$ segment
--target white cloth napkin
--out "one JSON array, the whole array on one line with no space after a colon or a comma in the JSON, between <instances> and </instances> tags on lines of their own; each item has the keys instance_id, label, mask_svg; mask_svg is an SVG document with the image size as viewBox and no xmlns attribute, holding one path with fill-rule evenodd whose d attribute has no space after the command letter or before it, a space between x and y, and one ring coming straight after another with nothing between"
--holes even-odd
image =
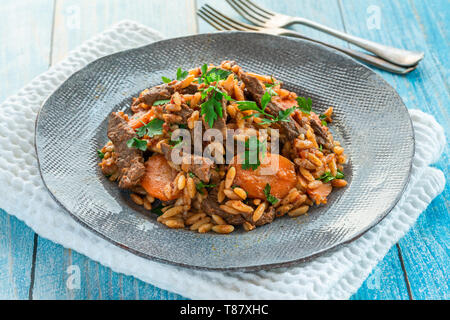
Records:
<instances>
[{"instance_id":1,"label":"white cloth napkin","mask_svg":"<svg viewBox=\"0 0 450 320\"><path fill-rule=\"evenodd\" d=\"M397 205L381 223L353 242L321 256L307 263L302 263L292 267L255 272L218 272L200 271L163 264L143 259L113 245L87 230L76 222L52 199L44 186L39 174L34 146L34 126L37 113L45 98L73 73L99 57L162 39L159 33L133 22L124 21L86 42L72 53L66 59L36 78L15 95L7 99L0 107L0 207L22 220L41 236L79 252L117 272L131 275L164 289L195 299L347 299L357 290L372 269L411 227L419 215L444 188L445 180L442 172L429 166L438 159L445 145L444 131L432 116L417 110L410 110L415 132L416 148L411 179L405 193Z\"/></svg>"}]
</instances>

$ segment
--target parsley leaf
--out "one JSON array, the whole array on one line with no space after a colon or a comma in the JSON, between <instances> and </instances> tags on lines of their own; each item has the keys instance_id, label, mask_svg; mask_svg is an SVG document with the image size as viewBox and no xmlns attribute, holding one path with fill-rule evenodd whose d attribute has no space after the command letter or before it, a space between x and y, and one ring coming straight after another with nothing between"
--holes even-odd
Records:
<instances>
[{"instance_id":1,"label":"parsley leaf","mask_svg":"<svg viewBox=\"0 0 450 320\"><path fill-rule=\"evenodd\" d=\"M297 97L298 108L304 113L309 115L312 109L312 102L311 98Z\"/></svg>"},{"instance_id":2,"label":"parsley leaf","mask_svg":"<svg viewBox=\"0 0 450 320\"><path fill-rule=\"evenodd\" d=\"M163 214L162 210L164 207L162 203L159 199L155 199L155 201L156 202L152 203L152 209L150 211L153 213L157 214L159 216Z\"/></svg>"},{"instance_id":3,"label":"parsley leaf","mask_svg":"<svg viewBox=\"0 0 450 320\"><path fill-rule=\"evenodd\" d=\"M273 87L279 84L278 82L277 84L273 78L272 76L271 79L272 83L266 83L265 85L267 92L269 92L271 96L275 96L278 95L273 89Z\"/></svg>"},{"instance_id":4,"label":"parsley leaf","mask_svg":"<svg viewBox=\"0 0 450 320\"><path fill-rule=\"evenodd\" d=\"M204 184L201 180L200 182L196 184L196 189L197 189L199 193L203 195L204 194L203 191L204 188L211 188L216 187L216 184Z\"/></svg>"},{"instance_id":5,"label":"parsley leaf","mask_svg":"<svg viewBox=\"0 0 450 320\"><path fill-rule=\"evenodd\" d=\"M176 140L172 140L168 143L173 147L171 148L176 148L181 146L183 144L183 140L182 137L180 137Z\"/></svg>"},{"instance_id":6,"label":"parsley leaf","mask_svg":"<svg viewBox=\"0 0 450 320\"><path fill-rule=\"evenodd\" d=\"M237 101L238 107L241 111L252 110L257 111L257 113L244 117L244 120L253 116L259 116L263 115L269 118L262 118L261 124L269 124L280 121L289 122L290 120L289 116L295 109L295 107L292 107L285 110L280 110L277 117L275 117L265 112L267 105L271 100L272 96L277 94L272 90L267 90L264 94L261 99L261 108L253 101Z\"/></svg>"},{"instance_id":7,"label":"parsley leaf","mask_svg":"<svg viewBox=\"0 0 450 320\"><path fill-rule=\"evenodd\" d=\"M267 201L273 205L277 203L280 200L271 194L270 196L271 186L267 183L264 189L264 193L266 197Z\"/></svg>"},{"instance_id":8,"label":"parsley leaf","mask_svg":"<svg viewBox=\"0 0 450 320\"><path fill-rule=\"evenodd\" d=\"M266 110L265 109L267 105L271 100L272 96L267 90L262 97L261 100L261 106L262 110Z\"/></svg>"},{"instance_id":9,"label":"parsley leaf","mask_svg":"<svg viewBox=\"0 0 450 320\"><path fill-rule=\"evenodd\" d=\"M163 120L156 118L152 120L147 124L143 124L145 125L141 127L136 131L138 137L142 137L146 135L150 137L152 137L156 135L161 135L163 132L162 125L163 127L164 122Z\"/></svg>"},{"instance_id":10,"label":"parsley leaf","mask_svg":"<svg viewBox=\"0 0 450 320\"><path fill-rule=\"evenodd\" d=\"M170 99L166 99L168 100L158 100L153 103L153 106L162 105L166 104L170 102Z\"/></svg>"},{"instance_id":11,"label":"parsley leaf","mask_svg":"<svg viewBox=\"0 0 450 320\"><path fill-rule=\"evenodd\" d=\"M215 87L210 86L202 92L202 99L206 98L208 93L212 92L210 98L201 105L201 115L205 115L205 119L211 129L214 123L218 116L223 117L223 113L222 98L224 98L229 101L233 100L229 95L217 88L217 82Z\"/></svg>"},{"instance_id":12,"label":"parsley leaf","mask_svg":"<svg viewBox=\"0 0 450 320\"><path fill-rule=\"evenodd\" d=\"M183 71L180 67L179 69L178 67L176 76L177 80L182 80L186 78L189 74L189 72L187 71Z\"/></svg>"},{"instance_id":13,"label":"parsley leaf","mask_svg":"<svg viewBox=\"0 0 450 320\"><path fill-rule=\"evenodd\" d=\"M332 172L326 172L319 177L318 180L322 180L325 183L327 183L335 179L343 179L344 177L344 175L339 169L335 177L330 173Z\"/></svg>"},{"instance_id":14,"label":"parsley leaf","mask_svg":"<svg viewBox=\"0 0 450 320\"><path fill-rule=\"evenodd\" d=\"M206 63L203 65L202 64L201 70L202 76L205 76L207 72L208 66Z\"/></svg>"},{"instance_id":15,"label":"parsley leaf","mask_svg":"<svg viewBox=\"0 0 450 320\"><path fill-rule=\"evenodd\" d=\"M262 160L265 158L267 150L267 139L261 142L256 136L252 136L247 140L245 141L244 160L242 167L245 170L249 169L256 170L260 165ZM256 163L253 162L256 160Z\"/></svg>"},{"instance_id":16,"label":"parsley leaf","mask_svg":"<svg viewBox=\"0 0 450 320\"><path fill-rule=\"evenodd\" d=\"M209 124L210 128L212 128L215 120L218 118L215 109L214 98L212 98L208 100L201 105L201 115L205 115L205 119L208 124Z\"/></svg>"},{"instance_id":17,"label":"parsley leaf","mask_svg":"<svg viewBox=\"0 0 450 320\"><path fill-rule=\"evenodd\" d=\"M165 83L170 83L172 80L171 79L164 76L162 76L162 81Z\"/></svg>"},{"instance_id":18,"label":"parsley leaf","mask_svg":"<svg viewBox=\"0 0 450 320\"><path fill-rule=\"evenodd\" d=\"M97 152L98 157L101 159L103 159L105 154L98 149Z\"/></svg>"},{"instance_id":19,"label":"parsley leaf","mask_svg":"<svg viewBox=\"0 0 450 320\"><path fill-rule=\"evenodd\" d=\"M188 174L191 178L195 178L196 176L193 172L189 172Z\"/></svg>"},{"instance_id":20,"label":"parsley leaf","mask_svg":"<svg viewBox=\"0 0 450 320\"><path fill-rule=\"evenodd\" d=\"M322 114L320 115L319 116L320 121L321 119L321 123L323 126L327 126L328 125L327 120L326 122L327 116Z\"/></svg>"},{"instance_id":21,"label":"parsley leaf","mask_svg":"<svg viewBox=\"0 0 450 320\"><path fill-rule=\"evenodd\" d=\"M133 138L127 141L127 146L130 148L134 148L138 149L142 151L146 151L147 149L147 141L145 140L141 140L135 137L133 137Z\"/></svg>"},{"instance_id":22,"label":"parsley leaf","mask_svg":"<svg viewBox=\"0 0 450 320\"><path fill-rule=\"evenodd\" d=\"M201 68L202 73L198 83L202 83L209 84L213 82L217 82L221 80L225 80L231 73L231 71L223 70L224 69L213 68L209 71L207 71L208 67L205 63Z\"/></svg>"}]
</instances>

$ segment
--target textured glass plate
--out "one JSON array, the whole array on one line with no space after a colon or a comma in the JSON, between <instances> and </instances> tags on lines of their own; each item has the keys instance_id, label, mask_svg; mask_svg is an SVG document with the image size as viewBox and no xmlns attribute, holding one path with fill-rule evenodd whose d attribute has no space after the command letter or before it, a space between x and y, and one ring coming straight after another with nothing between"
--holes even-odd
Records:
<instances>
[{"instance_id":1,"label":"textured glass plate","mask_svg":"<svg viewBox=\"0 0 450 320\"><path fill-rule=\"evenodd\" d=\"M173 264L198 268L252 270L282 266L301 261L354 239L376 224L389 212L399 199L409 178L414 146L413 131L408 112L395 90L370 69L337 52L307 41L253 33L228 32L199 35L161 41L147 46L118 53L98 59L70 77L44 102L36 123L36 147L42 178L53 197L79 222L115 244L143 257ZM330 127L336 139L342 142L350 161L344 170L350 185L331 194L328 205L312 208L307 215L294 219L285 217L246 233L241 227L230 235L200 234L186 230L169 229L156 221L157 216L132 203L127 193L106 179L99 170L96 150L106 142L107 117L112 111L125 110L130 106L132 98L145 88L159 84L162 76L174 76L178 67L188 69L207 63L219 63L224 59L235 60L247 71L273 75L284 82L285 87L303 96L312 97L314 110L322 112L330 106L334 107L334 120Z\"/></svg>"}]
</instances>

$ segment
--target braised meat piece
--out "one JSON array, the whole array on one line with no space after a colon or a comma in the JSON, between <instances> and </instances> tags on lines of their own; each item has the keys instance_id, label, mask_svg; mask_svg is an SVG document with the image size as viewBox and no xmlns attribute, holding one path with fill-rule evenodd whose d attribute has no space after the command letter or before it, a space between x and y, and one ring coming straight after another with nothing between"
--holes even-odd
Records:
<instances>
[{"instance_id":1,"label":"braised meat piece","mask_svg":"<svg viewBox=\"0 0 450 320\"><path fill-rule=\"evenodd\" d=\"M140 103L144 103L149 106L152 106L155 101L159 100L170 99L175 90L172 85L166 84L163 84L150 88L144 91L142 95L134 101L131 107L132 111L136 112L140 110L139 105Z\"/></svg>"},{"instance_id":2,"label":"braised meat piece","mask_svg":"<svg viewBox=\"0 0 450 320\"><path fill-rule=\"evenodd\" d=\"M129 148L126 142L136 136L135 132L128 124L126 120L125 120L116 113L112 113L109 118L108 129L108 138L112 141L116 155L116 162L119 172L119 188L129 189L137 185L145 172L143 153L142 151L134 148Z\"/></svg>"},{"instance_id":3,"label":"braised meat piece","mask_svg":"<svg viewBox=\"0 0 450 320\"><path fill-rule=\"evenodd\" d=\"M261 81L254 77L248 75L244 73L240 73L240 78L244 83L248 93L250 94L254 101L258 103L259 106L261 106L261 99L265 92L265 88ZM297 122L293 121L285 122L284 121L279 124L289 139L292 140L298 137L301 133L306 134L306 129L301 127ZM278 116L279 111L285 110L277 103L275 102L269 102L266 107L267 112L273 116Z\"/></svg>"},{"instance_id":4,"label":"braised meat piece","mask_svg":"<svg viewBox=\"0 0 450 320\"><path fill-rule=\"evenodd\" d=\"M185 158L189 159L189 161L183 162L184 166L188 166L186 170L193 173L201 180L206 183L210 181L212 173L212 170L215 166L212 160L207 158L195 155L183 155L180 149L180 157L184 159ZM166 159L173 162L172 157L172 152L174 149L169 144L165 143L161 143L161 149Z\"/></svg>"},{"instance_id":5,"label":"braised meat piece","mask_svg":"<svg viewBox=\"0 0 450 320\"><path fill-rule=\"evenodd\" d=\"M207 198L202 201L201 205L203 212L211 216L215 214L223 218L228 223L234 225L240 225L245 222L245 219L240 215L229 214L221 209L217 199L218 189L218 188L210 189L210 190Z\"/></svg>"}]
</instances>

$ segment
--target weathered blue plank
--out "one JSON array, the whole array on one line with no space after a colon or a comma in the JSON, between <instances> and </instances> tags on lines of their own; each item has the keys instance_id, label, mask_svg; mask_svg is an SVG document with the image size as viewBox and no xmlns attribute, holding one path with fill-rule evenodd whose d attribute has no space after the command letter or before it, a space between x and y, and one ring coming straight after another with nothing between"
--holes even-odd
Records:
<instances>
[{"instance_id":1,"label":"weathered blue plank","mask_svg":"<svg viewBox=\"0 0 450 320\"><path fill-rule=\"evenodd\" d=\"M17 91L30 80L48 68L50 47L50 30L52 22L53 0L31 0L21 1L5 0L1 2L0 11L0 103L10 95ZM30 283L34 233L21 221L0 210L0 299L27 299ZM7 192L1 185L0 192Z\"/></svg>"},{"instance_id":2,"label":"weathered blue plank","mask_svg":"<svg viewBox=\"0 0 450 320\"><path fill-rule=\"evenodd\" d=\"M444 53L449 51L447 35L441 30L443 25L448 25L448 21L444 22L445 18L438 18L443 15L434 11L448 12L448 1L432 1L433 5L429 8L430 1L423 4L418 0L412 5L408 2L376 1L372 0L368 1L353 0L349 1L341 1L346 29L352 33L366 37L395 46L425 51L425 57L417 70L405 77L393 75L380 71L383 76L398 92L403 99L408 108L417 108L434 115L444 128L449 128L449 118L448 114L450 101L447 76L448 70L448 57L444 57ZM448 183L442 194L436 198L408 234L399 243L404 258L405 268L410 282L413 299L441 299L448 298L449 253L448 248L449 233L448 202L450 191ZM367 30L367 15L366 11L369 5L376 6L380 9L381 17L380 29ZM448 177L449 171L448 147L436 166Z\"/></svg>"},{"instance_id":3,"label":"weathered blue plank","mask_svg":"<svg viewBox=\"0 0 450 320\"><path fill-rule=\"evenodd\" d=\"M169 2L156 0L150 1L146 0L130 1L122 0L113 2L105 0L95 1L80 1L68 0L56 2L55 17L53 32L53 39L52 62L56 63L71 50L99 32L124 19L128 19L136 21L157 29L167 36L180 36L195 33L196 29L194 10L194 2L178 0ZM181 299L181 296L160 289L129 276L116 273L78 253L39 237L36 256L35 271L35 281L33 291L33 299Z\"/></svg>"},{"instance_id":4,"label":"weathered blue plank","mask_svg":"<svg viewBox=\"0 0 450 320\"><path fill-rule=\"evenodd\" d=\"M169 1L151 0L117 0L115 1L103 0L92 1L88 0L67 0L63 1L57 0L56 5L54 35L53 57L52 62L56 63L70 51L88 39L112 25L122 20L126 19L141 23L157 30L167 37L177 37L196 33L196 25L193 12L195 7L194 0L173 0Z\"/></svg>"},{"instance_id":5,"label":"weathered blue plank","mask_svg":"<svg viewBox=\"0 0 450 320\"><path fill-rule=\"evenodd\" d=\"M32 259L34 232L18 219L9 215L4 211L0 209L0 299L28 299L29 290Z\"/></svg>"},{"instance_id":6,"label":"weathered blue plank","mask_svg":"<svg viewBox=\"0 0 450 320\"><path fill-rule=\"evenodd\" d=\"M353 300L391 300L395 299L399 300L401 299L406 300L409 298L405 281L404 275L401 271L401 264L398 255L398 251L396 246L393 246L381 262L376 266L363 284L355 294L350 298Z\"/></svg>"},{"instance_id":7,"label":"weathered blue plank","mask_svg":"<svg viewBox=\"0 0 450 320\"><path fill-rule=\"evenodd\" d=\"M280 1L260 0L259 4L273 11L307 18L337 29L343 30L342 18L338 1L320 1L310 0L301 2L300 6L298 2L288 1ZM408 298L407 292L396 248L394 247L390 252L377 267L372 274L377 274L378 270L383 270L383 273L390 274L390 279L381 278L381 288L373 287L367 283L373 278L370 278L362 287L361 292L356 293L352 299L378 299L381 297L384 299L401 299ZM291 28L314 39L318 39L326 42L348 47L347 43L341 40L307 27L296 25ZM198 0L198 8L205 3L208 3L225 14L235 19L247 22L243 19L225 2L214 2L203 0ZM210 32L216 30L201 19L199 19L199 32ZM372 289L367 290L368 286Z\"/></svg>"}]
</instances>

